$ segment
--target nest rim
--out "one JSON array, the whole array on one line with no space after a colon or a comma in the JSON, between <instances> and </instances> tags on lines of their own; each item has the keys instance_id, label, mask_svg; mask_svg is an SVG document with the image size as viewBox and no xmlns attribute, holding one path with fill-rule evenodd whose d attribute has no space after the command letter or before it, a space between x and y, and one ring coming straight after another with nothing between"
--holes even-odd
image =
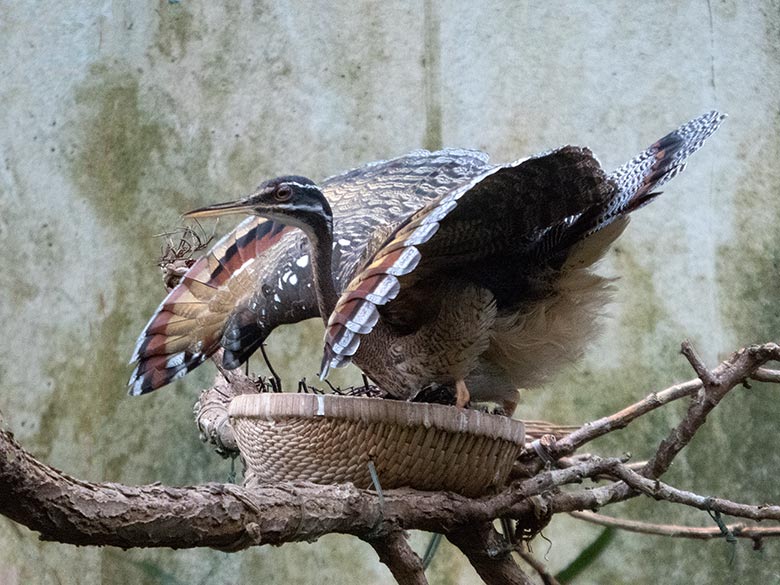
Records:
<instances>
[{"instance_id":1,"label":"nest rim","mask_svg":"<svg viewBox=\"0 0 780 585\"><path fill-rule=\"evenodd\" d=\"M260 393L238 395L230 402L228 413L231 418L239 417L272 421L288 418L311 419L321 418L340 419L365 423L379 422L411 427L418 426L433 428L452 433L467 433L496 440L502 440L523 446L525 439L524 422L505 416L440 404L411 402L385 399L334 395L291 393Z\"/></svg>"}]
</instances>

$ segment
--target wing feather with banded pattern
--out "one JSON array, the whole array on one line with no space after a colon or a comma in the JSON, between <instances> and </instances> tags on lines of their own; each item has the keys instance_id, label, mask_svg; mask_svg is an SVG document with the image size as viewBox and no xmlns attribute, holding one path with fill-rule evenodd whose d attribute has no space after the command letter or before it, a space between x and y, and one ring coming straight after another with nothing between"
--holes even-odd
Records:
<instances>
[{"instance_id":1,"label":"wing feather with banded pattern","mask_svg":"<svg viewBox=\"0 0 780 585\"><path fill-rule=\"evenodd\" d=\"M235 315L244 311L255 294L259 281L257 274L264 253L278 242L291 229L263 218L251 217L241 222L236 228L221 239L203 256L194 263L159 306L138 338L131 361L137 363L129 382L129 393L135 395L148 393L181 377L202 363L219 348L226 323Z\"/></svg>"},{"instance_id":2,"label":"wing feather with banded pattern","mask_svg":"<svg viewBox=\"0 0 780 585\"><path fill-rule=\"evenodd\" d=\"M561 267L575 245L652 200L657 194L655 190L684 169L686 159L716 130L725 116L711 111L673 131L607 177L589 150L570 146L504 166L492 168L416 212L393 233L352 280L340 298L327 326L321 375L326 376L329 368L344 366L358 350L361 336L371 332L381 317L398 327L414 330L405 322L419 315L436 315L436 310L427 310L422 304L443 302L426 294L412 294L418 282L455 275L489 288L505 309L546 291L534 291L534 273Z\"/></svg>"}]
</instances>

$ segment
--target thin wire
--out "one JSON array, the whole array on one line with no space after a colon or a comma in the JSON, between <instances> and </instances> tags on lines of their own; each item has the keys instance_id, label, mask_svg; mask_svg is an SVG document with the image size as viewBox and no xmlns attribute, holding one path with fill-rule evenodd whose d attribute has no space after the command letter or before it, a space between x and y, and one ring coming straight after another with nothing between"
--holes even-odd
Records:
<instances>
[{"instance_id":1,"label":"thin wire","mask_svg":"<svg viewBox=\"0 0 780 585\"><path fill-rule=\"evenodd\" d=\"M427 570L435 555L441 541L442 535L438 533L433 533L424 553L423 560L422 558L423 569Z\"/></svg>"},{"instance_id":2,"label":"thin wire","mask_svg":"<svg viewBox=\"0 0 780 585\"><path fill-rule=\"evenodd\" d=\"M371 479L375 489L378 495L380 510L384 513L384 497L383 493L377 472L373 462L369 460L368 467Z\"/></svg>"}]
</instances>

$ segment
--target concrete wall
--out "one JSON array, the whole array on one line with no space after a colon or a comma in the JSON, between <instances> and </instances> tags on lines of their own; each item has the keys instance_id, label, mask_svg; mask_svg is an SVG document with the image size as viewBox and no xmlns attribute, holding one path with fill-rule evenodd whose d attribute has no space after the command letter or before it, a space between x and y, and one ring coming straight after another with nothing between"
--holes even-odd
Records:
<instances>
[{"instance_id":1,"label":"concrete wall","mask_svg":"<svg viewBox=\"0 0 780 585\"><path fill-rule=\"evenodd\" d=\"M328 2L46 2L0 2L0 245L5 258L0 286L0 411L24 445L45 461L84 479L184 484L225 479L230 469L198 442L190 411L198 390L211 379L209 367L148 398L124 397L132 343L163 293L155 262L161 242L152 236L178 225L178 214L195 206L243 194L261 179L292 172L318 179L364 162L396 155L418 147L458 146L483 148L500 162L566 143L588 144L611 169L680 123L714 107L732 116L660 200L639 213L602 268L621 279L606 331L587 357L548 389L528 396L519 416L574 422L598 416L691 374L678 354L679 340L690 336L711 365L718 356L748 342L777 338L780 314L777 307L780 125L780 13L776 2L686 1L673 3L599 2L522 3L506 1ZM351 583L388 582L390 578L367 545L334 535L312 544L237 553L97 550L38 542L34 533L0 519L0 583L41 583ZM667 477L681 487L756 502L780 502L776 390L758 384L723 405ZM740 542L733 564L727 544L671 541L621 534L579 583L768 582L777 577L780 543L768 542L760 554ZM272 354L289 378L317 370L320 326L312 322L271 337ZM630 450L641 460L682 412L678 406L596 446L607 454ZM544 532L553 542L547 555L553 568L562 568L600 531L561 518ZM646 520L712 525L706 514L633 502L620 510ZM445 545L432 569L432 583L476 583L474 572Z\"/></svg>"}]
</instances>

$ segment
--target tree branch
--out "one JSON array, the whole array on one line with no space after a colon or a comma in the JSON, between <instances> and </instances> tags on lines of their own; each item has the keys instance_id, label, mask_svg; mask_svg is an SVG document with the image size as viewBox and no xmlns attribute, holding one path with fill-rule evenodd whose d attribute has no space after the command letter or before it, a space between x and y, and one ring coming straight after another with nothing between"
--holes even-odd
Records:
<instances>
[{"instance_id":1,"label":"tree branch","mask_svg":"<svg viewBox=\"0 0 780 585\"><path fill-rule=\"evenodd\" d=\"M394 531L381 538L367 540L377 553L381 562L388 567L399 585L427 585L428 581L425 575L422 561L409 545L406 535L401 531Z\"/></svg>"},{"instance_id":2,"label":"tree branch","mask_svg":"<svg viewBox=\"0 0 780 585\"><path fill-rule=\"evenodd\" d=\"M735 502L721 498L703 496L687 491L675 488L656 479L651 479L624 467L617 466L615 470L617 476L628 486L655 499L682 504L705 511L716 511L734 516L756 520L780 520L780 505L750 505Z\"/></svg>"},{"instance_id":3,"label":"tree branch","mask_svg":"<svg viewBox=\"0 0 780 585\"><path fill-rule=\"evenodd\" d=\"M766 362L780 360L780 346L774 343L750 346L735 353L711 372L703 374L703 368L689 341L682 343L682 350L703 382L703 388L697 400L691 403L685 416L678 426L661 442L654 456L650 459L641 473L647 477L657 478L667 471L676 455L689 443L697 431L704 423L708 415L726 395L729 391L755 374L756 370Z\"/></svg>"},{"instance_id":4,"label":"tree branch","mask_svg":"<svg viewBox=\"0 0 780 585\"><path fill-rule=\"evenodd\" d=\"M82 545L109 545L123 547L160 547L183 548L206 546L234 551L252 545L314 540L327 533L346 533L372 540L402 529L416 529L442 533L470 523L487 522L499 516L510 516L530 526L538 526L540 501L533 498L561 485L578 482L612 469L619 459L596 459L568 469L550 471L514 485L497 495L474 499L446 492L421 492L407 489L387 490L382 504L374 492L355 488L352 484L329 486L301 483L256 486L248 489L228 484L209 484L181 488L156 485L128 486L112 483L93 483L81 481L41 463L19 446L10 433L0 430L0 513L40 533L43 539Z\"/></svg>"},{"instance_id":5,"label":"tree branch","mask_svg":"<svg viewBox=\"0 0 780 585\"><path fill-rule=\"evenodd\" d=\"M534 569L541 579L544 585L561 585L554 575L549 572L544 564L535 557L530 551L523 548L526 545L522 545L517 547L516 551L522 560Z\"/></svg>"},{"instance_id":6,"label":"tree branch","mask_svg":"<svg viewBox=\"0 0 780 585\"><path fill-rule=\"evenodd\" d=\"M641 400L615 413L592 422L587 423L555 443L550 452L550 456L556 459L570 454L589 442L616 430L625 428L628 424L646 414L673 401L694 394L702 388L702 382L698 378L690 381L675 385L659 392L653 393Z\"/></svg>"},{"instance_id":7,"label":"tree branch","mask_svg":"<svg viewBox=\"0 0 780 585\"><path fill-rule=\"evenodd\" d=\"M493 527L492 523L486 522L462 527L452 531L445 536L466 556L483 581L489 585L533 585L531 579L524 573L511 556L513 548Z\"/></svg>"},{"instance_id":8,"label":"tree branch","mask_svg":"<svg viewBox=\"0 0 780 585\"><path fill-rule=\"evenodd\" d=\"M682 352L689 361L699 377L652 394L637 402L613 414L583 425L563 438L547 442L544 449L550 459L555 460L570 454L590 441L626 426L638 418L670 402L698 393L704 397L693 402L683 420L660 445L656 453L645 465L644 474L649 477L660 477L668 468L674 458L689 442L704 422L709 412L735 387L752 379L780 384L780 371L762 368L766 362L780 360L780 346L774 343L750 346L736 352L711 372L707 371L691 346L690 342L686 341L682 345ZM520 458L527 461L536 459L536 466L525 467L525 473L532 474L541 467L541 463L533 449L526 449Z\"/></svg>"},{"instance_id":9,"label":"tree branch","mask_svg":"<svg viewBox=\"0 0 780 585\"><path fill-rule=\"evenodd\" d=\"M632 532L663 536L705 540L709 540L724 537L724 533L718 526L706 527L696 527L667 524L648 523L639 521L617 518L587 511L575 512L568 513L573 517L584 521L602 526L616 528ZM735 523L724 526L736 538L748 538L755 541L767 537L780 537L780 526L767 527Z\"/></svg>"},{"instance_id":10,"label":"tree branch","mask_svg":"<svg viewBox=\"0 0 780 585\"><path fill-rule=\"evenodd\" d=\"M346 485L324 486L304 483L248 486L209 484L194 487L136 486L81 481L39 462L17 444L10 432L0 431L0 513L39 532L44 539L82 545L185 548L207 546L231 551L255 545L315 540L326 533L347 533L369 541L400 583L426 583L420 559L408 545L402 530L417 529L444 534L464 552L481 577L489 583L531 583L530 578L518 567L510 553L512 549L492 527L492 520L501 517L517 519L520 532L535 535L556 513L569 512L589 521L611 522L653 533L677 530L697 538L715 538L717 529L665 528L578 512L597 508L641 495L742 518L780 520L779 505L751 505L700 495L673 487L658 480L705 422L707 416L732 389L750 379L780 383L780 371L762 367L767 361L780 361L780 346L770 343L741 349L712 371L706 369L687 341L682 348L699 378L656 393L616 413L583 426L561 438L564 428L539 422L540 443L561 468L545 469L535 453L527 454L523 469L529 476L492 495L474 499L443 492L421 492L409 489L386 491L381 502L376 493ZM572 453L584 444L629 423L664 404L696 393L683 419L659 445L654 455L644 464L627 465L625 460ZM226 455L235 454L235 443L226 416L226 402L236 394L258 391L253 381L239 372L221 372L225 379L201 396L198 423L204 435ZM780 535L780 528L731 525L731 533L759 542L762 537ZM588 480L613 479L613 483L590 489L559 489Z\"/></svg>"}]
</instances>

